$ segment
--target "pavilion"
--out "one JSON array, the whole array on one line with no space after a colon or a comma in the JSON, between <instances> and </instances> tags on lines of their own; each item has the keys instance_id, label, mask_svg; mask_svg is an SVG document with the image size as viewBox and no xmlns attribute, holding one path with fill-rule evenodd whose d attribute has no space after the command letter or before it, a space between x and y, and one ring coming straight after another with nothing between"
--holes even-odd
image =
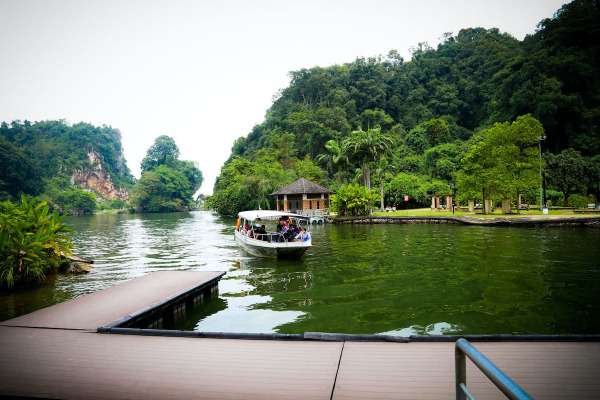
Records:
<instances>
[{"instance_id":1,"label":"pavilion","mask_svg":"<svg viewBox=\"0 0 600 400\"><path fill-rule=\"evenodd\" d=\"M323 210L329 208L330 204L330 195L337 193L321 186L304 178L302 178L272 193L271 196L277 196L277 211L284 211L295 212L309 210Z\"/></svg>"}]
</instances>

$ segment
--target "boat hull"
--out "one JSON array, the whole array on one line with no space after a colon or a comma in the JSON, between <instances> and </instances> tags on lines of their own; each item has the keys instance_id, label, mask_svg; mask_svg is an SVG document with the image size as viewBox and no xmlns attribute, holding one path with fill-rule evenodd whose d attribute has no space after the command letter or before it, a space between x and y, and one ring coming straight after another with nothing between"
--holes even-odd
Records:
<instances>
[{"instance_id":1,"label":"boat hull","mask_svg":"<svg viewBox=\"0 0 600 400\"><path fill-rule=\"evenodd\" d=\"M270 258L297 257L301 257L308 248L311 247L311 241L305 242L285 242L281 243L277 242L268 242L247 237L236 231L235 234L235 239L239 246L249 253L256 256Z\"/></svg>"}]
</instances>

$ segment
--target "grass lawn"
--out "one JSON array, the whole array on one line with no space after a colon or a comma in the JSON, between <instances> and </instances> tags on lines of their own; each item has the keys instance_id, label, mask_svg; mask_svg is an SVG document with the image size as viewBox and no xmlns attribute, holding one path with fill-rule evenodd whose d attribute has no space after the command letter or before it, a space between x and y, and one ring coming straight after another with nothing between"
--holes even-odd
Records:
<instances>
[{"instance_id":1,"label":"grass lawn","mask_svg":"<svg viewBox=\"0 0 600 400\"><path fill-rule=\"evenodd\" d=\"M452 215L452 212L434 212L429 208L423 208L419 209L398 210L393 212L374 212L371 216L414 216L418 215L421 216L426 215L424 216L435 215ZM459 211L455 211L455 215L467 215L470 213Z\"/></svg>"},{"instance_id":2,"label":"grass lawn","mask_svg":"<svg viewBox=\"0 0 600 400\"><path fill-rule=\"evenodd\" d=\"M502 209L496 209L493 213L484 215L480 213L473 213L461 211L455 211L454 215L464 215L479 218L508 218L534 216L542 216L544 215L541 210L521 210L521 214L517 214L515 210L512 214L502 214ZM419 209L399 210L392 212L374 212L371 216L441 216L452 215L452 212L434 212L429 208L423 208ZM574 213L570 210L550 210L548 215L571 215Z\"/></svg>"}]
</instances>

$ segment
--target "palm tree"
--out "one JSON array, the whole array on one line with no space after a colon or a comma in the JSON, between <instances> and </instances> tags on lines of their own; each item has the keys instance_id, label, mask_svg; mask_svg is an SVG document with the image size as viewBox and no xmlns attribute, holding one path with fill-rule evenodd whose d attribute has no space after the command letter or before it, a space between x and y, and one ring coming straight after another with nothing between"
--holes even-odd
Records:
<instances>
[{"instance_id":1,"label":"palm tree","mask_svg":"<svg viewBox=\"0 0 600 400\"><path fill-rule=\"evenodd\" d=\"M360 127L357 131L353 131L351 137L345 140L344 145L353 160L358 161L361 165L363 176L363 185L369 190L371 189L370 176L370 163L377 161L390 153L393 142L391 138L381 133L381 129L378 124L375 128L369 129L365 132Z\"/></svg>"},{"instance_id":2,"label":"palm tree","mask_svg":"<svg viewBox=\"0 0 600 400\"><path fill-rule=\"evenodd\" d=\"M342 184L342 172L345 171L349 163L349 159L344 147L340 147L340 146L336 140L330 140L324 144L328 154L322 154L316 157L316 161L322 164L326 164L331 173L333 173L333 165L337 166L338 178L340 188Z\"/></svg>"},{"instance_id":3,"label":"palm tree","mask_svg":"<svg viewBox=\"0 0 600 400\"><path fill-rule=\"evenodd\" d=\"M385 156L382 156L377 164L377 168L376 173L378 174L381 188L380 189L381 205L381 209L384 210L384 183L383 179L386 172L394 171L397 167L390 161L390 154L386 154Z\"/></svg>"}]
</instances>

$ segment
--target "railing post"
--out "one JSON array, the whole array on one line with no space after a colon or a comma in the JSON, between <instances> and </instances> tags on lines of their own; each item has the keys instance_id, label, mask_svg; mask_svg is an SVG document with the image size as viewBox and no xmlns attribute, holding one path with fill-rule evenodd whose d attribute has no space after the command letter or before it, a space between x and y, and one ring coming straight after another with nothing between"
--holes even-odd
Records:
<instances>
[{"instance_id":1,"label":"railing post","mask_svg":"<svg viewBox=\"0 0 600 400\"><path fill-rule=\"evenodd\" d=\"M456 394L456 400L466 400L466 396L461 387L461 383L462 384L466 385L466 356L458 346L458 341L455 346L455 382L456 386L455 390Z\"/></svg>"},{"instance_id":2,"label":"railing post","mask_svg":"<svg viewBox=\"0 0 600 400\"><path fill-rule=\"evenodd\" d=\"M455 349L456 359L456 382L457 392L456 399L459 400L465 399L465 395L470 398L473 398L463 382L466 382L466 361L465 356L469 358L473 363L476 366L510 399L517 400L529 400L533 399L532 397L501 370L465 339L461 338L457 340ZM459 352L461 359L459 364ZM459 389L461 394L459 395Z\"/></svg>"}]
</instances>

